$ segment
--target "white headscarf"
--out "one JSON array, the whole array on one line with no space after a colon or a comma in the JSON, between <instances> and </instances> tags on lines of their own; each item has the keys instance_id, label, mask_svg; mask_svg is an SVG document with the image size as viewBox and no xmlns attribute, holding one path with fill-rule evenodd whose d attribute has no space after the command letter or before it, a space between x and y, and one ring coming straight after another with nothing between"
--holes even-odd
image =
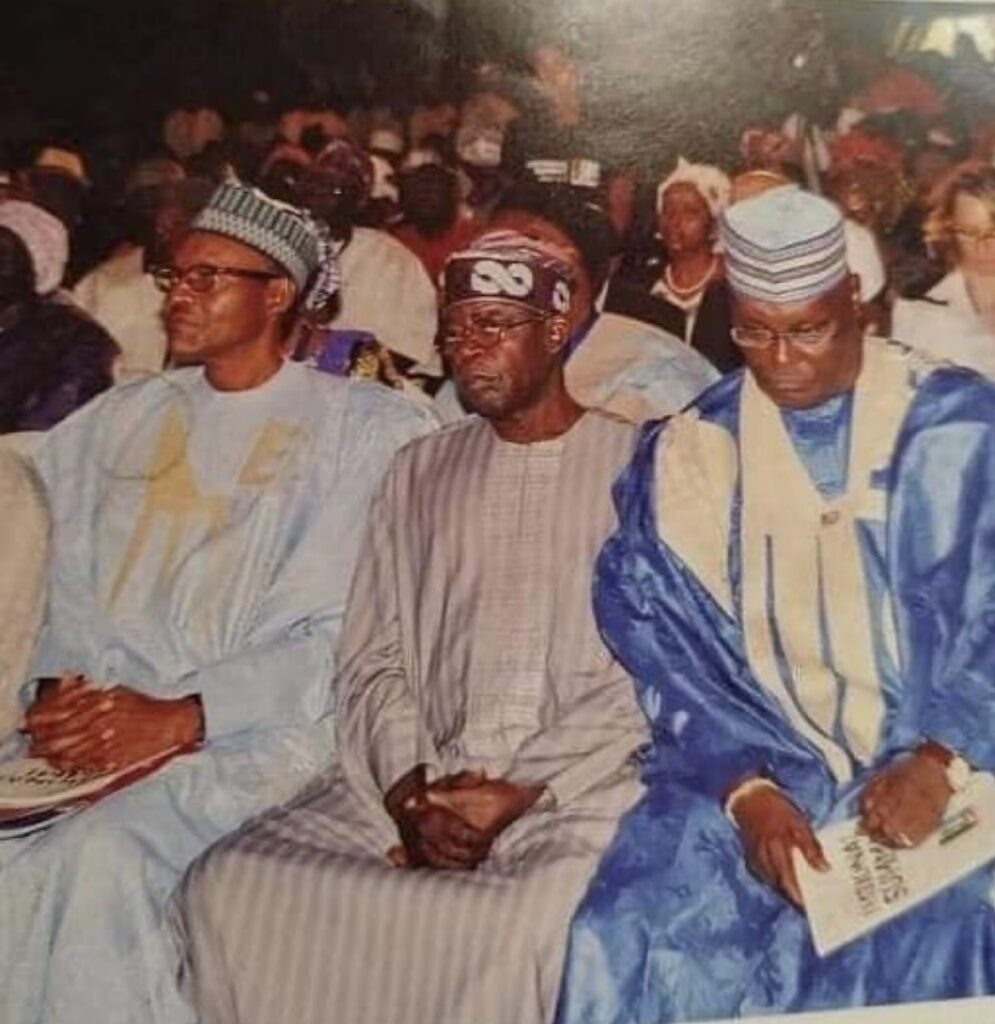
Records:
<instances>
[{"instance_id":1,"label":"white headscarf","mask_svg":"<svg viewBox=\"0 0 995 1024\"><path fill-rule=\"evenodd\" d=\"M719 215L729 204L731 189L730 179L725 173L715 166L703 164L693 164L681 156L674 171L662 181L657 190L656 209L658 213L662 210L664 194L674 184L688 184L694 187L706 202L713 218L717 220Z\"/></svg>"},{"instance_id":2,"label":"white headscarf","mask_svg":"<svg viewBox=\"0 0 995 1024\"><path fill-rule=\"evenodd\" d=\"M0 203L0 226L9 230L19 237L27 250L34 270L35 290L38 295L46 295L58 288L62 280L69 257L69 244L67 230L59 219L37 205L26 201L10 199Z\"/></svg>"}]
</instances>

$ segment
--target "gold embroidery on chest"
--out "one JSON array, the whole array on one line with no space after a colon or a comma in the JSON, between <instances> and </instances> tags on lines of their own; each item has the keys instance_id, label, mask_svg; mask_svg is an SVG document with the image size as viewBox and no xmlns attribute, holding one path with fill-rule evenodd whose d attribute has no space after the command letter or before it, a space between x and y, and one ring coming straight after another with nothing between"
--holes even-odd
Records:
<instances>
[{"instance_id":1,"label":"gold embroidery on chest","mask_svg":"<svg viewBox=\"0 0 995 1024\"><path fill-rule=\"evenodd\" d=\"M171 570L187 525L192 519L207 519L209 534L219 530L227 519L230 499L222 495L202 495L196 482L187 447L188 431L181 415L173 409L167 414L153 454L144 501L109 596L109 604L113 605L149 541L158 519L166 519L168 529L163 555L161 571Z\"/></svg>"},{"instance_id":2,"label":"gold embroidery on chest","mask_svg":"<svg viewBox=\"0 0 995 1024\"><path fill-rule=\"evenodd\" d=\"M263 488L273 481L283 467L289 453L305 433L305 428L299 424L275 421L267 424L260 433L253 448L240 473L238 480L240 486Z\"/></svg>"}]
</instances>

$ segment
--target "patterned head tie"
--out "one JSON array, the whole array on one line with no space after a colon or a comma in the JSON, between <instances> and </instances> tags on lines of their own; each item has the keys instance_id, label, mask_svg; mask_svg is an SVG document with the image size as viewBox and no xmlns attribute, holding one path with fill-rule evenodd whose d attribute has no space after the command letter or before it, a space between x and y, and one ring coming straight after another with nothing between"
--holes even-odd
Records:
<instances>
[{"instance_id":1,"label":"patterned head tie","mask_svg":"<svg viewBox=\"0 0 995 1024\"><path fill-rule=\"evenodd\" d=\"M336 245L325 228L305 211L273 199L259 190L237 182L229 182L219 186L192 225L192 230L212 233L232 239L266 255L282 268L293 281L303 298L304 308L309 311L321 311L339 289L341 281Z\"/></svg>"},{"instance_id":2,"label":"patterned head tie","mask_svg":"<svg viewBox=\"0 0 995 1024\"><path fill-rule=\"evenodd\" d=\"M469 249L454 253L447 261L444 272L444 306L449 307L459 303L478 300L498 300L514 302L543 312L566 316L571 302L573 273L570 265L556 248L536 241L512 231L496 231L485 234Z\"/></svg>"},{"instance_id":3,"label":"patterned head tie","mask_svg":"<svg viewBox=\"0 0 995 1024\"><path fill-rule=\"evenodd\" d=\"M723 213L721 220L721 237L724 244L727 278L734 293L740 296L783 305L807 301L829 292L849 273L843 218L836 206L827 200L796 187L784 186L734 204Z\"/></svg>"}]
</instances>

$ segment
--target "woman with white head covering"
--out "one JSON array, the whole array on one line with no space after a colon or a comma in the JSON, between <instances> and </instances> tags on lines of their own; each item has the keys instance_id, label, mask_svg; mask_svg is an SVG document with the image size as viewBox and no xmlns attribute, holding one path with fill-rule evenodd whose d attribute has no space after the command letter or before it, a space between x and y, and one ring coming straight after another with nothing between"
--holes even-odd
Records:
<instances>
[{"instance_id":1,"label":"woman with white head covering","mask_svg":"<svg viewBox=\"0 0 995 1024\"><path fill-rule=\"evenodd\" d=\"M651 295L638 297L622 284L613 284L605 301L605 309L650 322L676 336L700 352L722 372L737 368L742 362L731 340L728 296L725 288L722 259L717 246L718 216L730 201L730 180L718 167L690 162L681 157L675 169L658 185L655 206L656 234L662 246L664 259L662 263L651 263L653 278L648 282Z\"/></svg>"},{"instance_id":2,"label":"woman with white head covering","mask_svg":"<svg viewBox=\"0 0 995 1024\"><path fill-rule=\"evenodd\" d=\"M652 291L685 312L686 317L685 340L690 340L696 314L707 286L722 275L722 262L716 246L718 216L729 202L730 181L722 171L709 165L691 163L681 157L676 168L658 187L656 205L657 228L668 258L662 274Z\"/></svg>"},{"instance_id":3,"label":"woman with white head covering","mask_svg":"<svg viewBox=\"0 0 995 1024\"><path fill-rule=\"evenodd\" d=\"M685 313L684 338L690 341L697 312L708 285L722 276L722 261L717 249L717 223L719 215L729 202L730 182L727 176L716 167L690 163L681 157L676 168L658 187L656 205L657 231L668 257L661 274L652 291Z\"/></svg>"},{"instance_id":4,"label":"woman with white head covering","mask_svg":"<svg viewBox=\"0 0 995 1024\"><path fill-rule=\"evenodd\" d=\"M112 367L119 352L116 344L96 321L55 295L62 280L69 254L67 230L56 217L30 202L9 200L0 204L0 433L46 430L112 384Z\"/></svg>"}]
</instances>

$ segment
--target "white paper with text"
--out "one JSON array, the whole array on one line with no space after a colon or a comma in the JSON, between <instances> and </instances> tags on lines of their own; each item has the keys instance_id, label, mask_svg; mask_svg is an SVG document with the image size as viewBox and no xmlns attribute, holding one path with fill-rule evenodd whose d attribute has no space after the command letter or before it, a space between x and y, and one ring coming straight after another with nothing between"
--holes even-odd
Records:
<instances>
[{"instance_id":1,"label":"white paper with text","mask_svg":"<svg viewBox=\"0 0 995 1024\"><path fill-rule=\"evenodd\" d=\"M952 797L940 829L920 846L909 850L883 847L858 832L856 819L827 826L816 835L833 870L825 874L813 870L796 849L793 855L816 950L823 957L922 902L995 858L995 776L977 772L963 791Z\"/></svg>"},{"instance_id":2,"label":"white paper with text","mask_svg":"<svg viewBox=\"0 0 995 1024\"><path fill-rule=\"evenodd\" d=\"M107 788L120 779L141 777L144 770L157 767L174 753L179 752L179 747L170 749L115 770L98 773L61 770L42 758L20 758L0 763L0 811L19 809L36 809L55 806L89 797Z\"/></svg>"}]
</instances>

